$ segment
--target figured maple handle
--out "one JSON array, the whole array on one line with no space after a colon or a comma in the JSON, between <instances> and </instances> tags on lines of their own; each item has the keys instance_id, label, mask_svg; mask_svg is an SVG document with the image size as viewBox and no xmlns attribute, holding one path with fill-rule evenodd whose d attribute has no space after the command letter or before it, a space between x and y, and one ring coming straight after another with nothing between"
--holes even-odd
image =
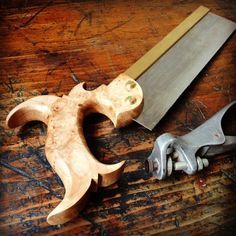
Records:
<instances>
[{"instance_id":1,"label":"figured maple handle","mask_svg":"<svg viewBox=\"0 0 236 236\"><path fill-rule=\"evenodd\" d=\"M126 125L142 111L143 95L140 86L132 79L125 75L120 75L107 86L103 85L92 91L85 90L82 84L75 86L68 95L61 98L54 96L41 96L33 98L19 105L10 112L7 118L7 124L10 128L22 125L31 120L40 120L48 125L48 130L45 148L46 155L48 160L55 171L60 177L63 182L65 189L65 196L58 206L50 213L47 219L49 224L62 224L75 217L84 206L88 196L89 191L96 191L98 187L107 186L114 183L119 177L123 170L124 165L124 161L116 164L110 165L103 164L96 160L90 151L85 140L82 127L84 118L88 113L97 112L101 113L110 118L116 127L120 127Z\"/></svg>"}]
</instances>

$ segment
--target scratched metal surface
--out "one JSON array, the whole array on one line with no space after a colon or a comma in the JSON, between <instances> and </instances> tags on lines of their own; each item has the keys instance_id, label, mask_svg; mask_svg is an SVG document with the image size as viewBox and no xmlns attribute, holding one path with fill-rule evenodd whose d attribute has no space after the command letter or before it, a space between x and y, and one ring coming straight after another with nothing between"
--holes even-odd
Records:
<instances>
[{"instance_id":1,"label":"scratched metal surface","mask_svg":"<svg viewBox=\"0 0 236 236\"><path fill-rule=\"evenodd\" d=\"M88 118L84 125L87 141L92 151L98 159L105 163L112 163L126 159L127 164L123 175L116 184L92 194L89 202L78 218L64 225L51 226L46 223L46 216L59 202L64 193L61 181L53 172L45 157L44 146L46 135L46 126L38 122L31 123L22 128L7 131L4 123L7 114L14 106L31 97L42 94L66 94L80 81L86 81L90 90L102 83L108 83L120 73L126 69L195 9L199 6L199 2L193 1L119 1L113 2L99 1L16 1L1 1L0 42L0 164L1 168L0 199L0 227L1 235L33 235L37 234L56 235L141 235L162 234L166 235L233 234L235 230L236 214L235 153L219 156L211 159L209 168L194 176L189 176L179 173L164 181L157 181L146 174L143 168L143 163L150 152L156 137L164 132L170 132L181 135L198 126L227 103L236 99L235 64L235 34L231 38L182 96L155 129L151 132L135 123L125 128L115 130L107 118L98 115ZM208 0L200 2L215 13L235 21L235 4L231 1L219 1Z\"/></svg>"},{"instance_id":2,"label":"scratched metal surface","mask_svg":"<svg viewBox=\"0 0 236 236\"><path fill-rule=\"evenodd\" d=\"M185 34L183 38L179 41L146 71L141 75L137 81L142 86L144 97L144 107L140 116L135 119L138 123L151 130L155 127L158 122L159 122L182 93L191 83L194 79L201 71L220 48L236 28L236 24L224 18L218 16L209 12L203 19L194 26L190 31ZM165 91L173 91L169 93ZM216 36L213 39L212 35Z\"/></svg>"}]
</instances>

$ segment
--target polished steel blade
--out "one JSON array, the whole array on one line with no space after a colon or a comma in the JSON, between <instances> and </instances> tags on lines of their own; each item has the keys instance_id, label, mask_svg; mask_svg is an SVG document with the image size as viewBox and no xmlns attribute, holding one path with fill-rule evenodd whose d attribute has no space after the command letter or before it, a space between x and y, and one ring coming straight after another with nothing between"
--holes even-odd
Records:
<instances>
[{"instance_id":1,"label":"polished steel blade","mask_svg":"<svg viewBox=\"0 0 236 236\"><path fill-rule=\"evenodd\" d=\"M236 27L236 23L211 13L208 13L188 32L157 61L139 77L138 82L142 87L144 95L144 108L140 116L134 120L152 131L155 126L162 118L178 98L214 55L228 38L234 31Z\"/></svg>"}]
</instances>

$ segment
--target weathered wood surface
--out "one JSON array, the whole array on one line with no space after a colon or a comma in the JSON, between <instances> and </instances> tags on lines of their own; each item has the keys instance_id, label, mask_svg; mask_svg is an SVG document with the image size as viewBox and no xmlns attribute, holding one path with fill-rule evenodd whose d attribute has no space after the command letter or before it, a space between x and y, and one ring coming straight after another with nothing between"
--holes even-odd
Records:
<instances>
[{"instance_id":1,"label":"weathered wood surface","mask_svg":"<svg viewBox=\"0 0 236 236\"><path fill-rule=\"evenodd\" d=\"M8 131L5 125L6 114L17 104L31 97L41 94L67 94L78 81L86 81L89 88L94 88L102 83L108 83L119 74L126 69L202 3L215 13L236 21L234 1L216 1L212 0L200 1L80 1L1 1L0 42L0 74L1 78L0 93L0 133L1 151L0 155L1 173L0 227L1 235L30 235L34 234L61 235L84 235L88 234L117 235L144 235L161 233L170 235L231 234L236 230L236 186L226 175L230 173L234 175L235 165L235 153L211 158L209 168L191 177L181 173L176 174L164 181L157 181L146 174L143 168L144 161L150 152L156 137L165 131L180 135L196 127L222 107L236 98L235 65L235 36L234 34L155 129L152 133L135 123L121 129L113 129L112 123L107 118L96 115L88 118L85 124L85 132L90 149L99 160L105 163L113 163L126 160L127 164L123 175L115 185L98 191L92 195L88 204L79 217L63 225L51 226L46 223L46 216L61 200L64 190L60 180L53 172L45 157L44 146L46 135L46 126L39 122L29 124L22 128Z\"/></svg>"}]
</instances>

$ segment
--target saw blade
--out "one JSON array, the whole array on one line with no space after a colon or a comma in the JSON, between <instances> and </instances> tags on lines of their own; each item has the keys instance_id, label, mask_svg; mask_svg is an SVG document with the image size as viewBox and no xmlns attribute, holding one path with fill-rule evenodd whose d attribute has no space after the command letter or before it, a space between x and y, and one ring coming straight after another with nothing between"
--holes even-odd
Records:
<instances>
[{"instance_id":1,"label":"saw blade","mask_svg":"<svg viewBox=\"0 0 236 236\"><path fill-rule=\"evenodd\" d=\"M144 97L144 107L142 112L138 118L134 120L150 130L153 129L179 97L219 49L233 32L235 30L236 24L233 22L222 17L216 15L209 12L199 21L179 40L168 50L142 74L139 77L137 81L142 86Z\"/></svg>"}]
</instances>

